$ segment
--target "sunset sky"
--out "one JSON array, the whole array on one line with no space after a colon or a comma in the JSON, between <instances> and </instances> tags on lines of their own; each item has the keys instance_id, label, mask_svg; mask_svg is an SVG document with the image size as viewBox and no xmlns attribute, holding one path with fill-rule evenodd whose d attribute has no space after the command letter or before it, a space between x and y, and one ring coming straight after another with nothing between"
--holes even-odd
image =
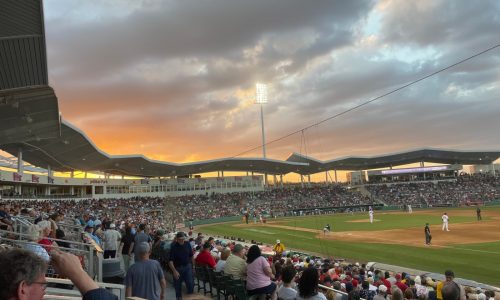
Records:
<instances>
[{"instance_id":1,"label":"sunset sky","mask_svg":"<svg viewBox=\"0 0 500 300\"><path fill-rule=\"evenodd\" d=\"M63 118L83 130L99 148L111 154L143 154L150 158L174 162L185 162L233 156L261 144L260 109L255 103L255 82L270 84L269 103L264 106L267 141L273 140L385 93L418 78L500 43L500 1L393 1L215 0L186 1L124 0L44 0L50 86L55 88ZM500 150L500 47L461 65L359 109L268 146L268 158L285 159L293 151L323 160L354 155L369 156L426 147L469 150ZM258 149L243 156L258 157L263 153Z\"/></svg>"}]
</instances>

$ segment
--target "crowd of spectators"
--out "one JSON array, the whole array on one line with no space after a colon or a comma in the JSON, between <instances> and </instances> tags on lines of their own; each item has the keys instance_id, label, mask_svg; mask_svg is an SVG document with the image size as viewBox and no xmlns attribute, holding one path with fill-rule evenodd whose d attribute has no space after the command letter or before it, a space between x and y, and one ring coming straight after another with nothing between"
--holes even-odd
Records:
<instances>
[{"instance_id":1,"label":"crowd of spectators","mask_svg":"<svg viewBox=\"0 0 500 300\"><path fill-rule=\"evenodd\" d=\"M295 299L314 299L347 300L341 294L319 288L315 282L349 294L350 299L366 298L379 300L388 299L388 295L394 299L444 299L446 282L440 283L421 276L408 276L404 274L389 274L358 264L350 264L331 258L307 257L289 253L264 259L259 250L232 242L192 235L192 230L187 235L175 233L175 223L195 219L242 215L251 211L260 213L269 212L277 214L291 210L371 204L371 199L340 185L315 185L307 187L296 186L253 193L218 194L172 198L145 198L69 201L20 201L2 202L0 206L0 218L2 229L11 230L16 216L23 216L33 223L27 231L29 240L35 242L25 248L45 262L49 263L49 254L64 248L71 248L71 243L64 243L70 225L84 230L79 237L81 241L102 247L106 258L122 257L126 270L139 261L144 268L155 268L159 267L148 262L149 254L165 270L171 270L175 280L191 281L193 277L182 273L180 268L186 264L172 265L172 254L188 247L194 262L232 275L246 281L249 294L269 294L273 300L282 291L281 299L296 291ZM370 192L390 204L421 204L432 205L454 201L488 201L499 197L499 179L482 175L460 176L456 181L432 183L367 186ZM155 286L164 288L164 280L158 276L159 283ZM176 246L182 239L186 239L185 246ZM144 271L137 266L133 270L139 274ZM483 300L483 293L473 299ZM133 284L133 279L127 279L128 284ZM177 282L176 289L181 285Z\"/></svg>"},{"instance_id":2,"label":"crowd of spectators","mask_svg":"<svg viewBox=\"0 0 500 300\"><path fill-rule=\"evenodd\" d=\"M485 174L476 174L472 175L466 174L462 174L454 180L431 182L397 183L388 185L384 184L368 185L366 187L374 199L379 200L388 205L402 206L411 205L414 207L425 206L435 206L484 203L500 198L500 178Z\"/></svg>"}]
</instances>

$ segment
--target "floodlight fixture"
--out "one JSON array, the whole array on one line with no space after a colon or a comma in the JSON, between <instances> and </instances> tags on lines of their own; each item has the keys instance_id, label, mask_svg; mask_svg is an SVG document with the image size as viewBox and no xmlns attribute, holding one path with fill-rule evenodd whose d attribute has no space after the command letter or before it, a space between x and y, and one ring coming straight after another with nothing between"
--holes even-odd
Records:
<instances>
[{"instance_id":1,"label":"floodlight fixture","mask_svg":"<svg viewBox=\"0 0 500 300\"><path fill-rule=\"evenodd\" d=\"M266 84L258 83L256 85L256 104L266 104L268 101L268 89Z\"/></svg>"}]
</instances>

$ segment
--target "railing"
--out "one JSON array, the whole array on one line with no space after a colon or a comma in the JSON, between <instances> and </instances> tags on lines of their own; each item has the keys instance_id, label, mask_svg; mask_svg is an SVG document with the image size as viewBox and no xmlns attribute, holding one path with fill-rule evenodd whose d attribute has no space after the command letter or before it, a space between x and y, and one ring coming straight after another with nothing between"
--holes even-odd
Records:
<instances>
[{"instance_id":1,"label":"railing","mask_svg":"<svg viewBox=\"0 0 500 300\"><path fill-rule=\"evenodd\" d=\"M23 234L28 232L30 226L32 226L35 218L27 216L16 216L12 217L14 224L13 228L14 232ZM83 227L78 225L71 224L64 222L57 223L59 228L63 229L66 235L66 239L71 240L69 237L73 238L72 241L77 241L83 231Z\"/></svg>"},{"instance_id":2,"label":"railing","mask_svg":"<svg viewBox=\"0 0 500 300\"><path fill-rule=\"evenodd\" d=\"M318 285L319 288L329 290L334 292L337 293L348 296L348 293L344 292L340 290L337 290L331 287L326 286L319 284ZM360 300L367 300L364 298L360 298Z\"/></svg>"},{"instance_id":3,"label":"railing","mask_svg":"<svg viewBox=\"0 0 500 300\"><path fill-rule=\"evenodd\" d=\"M78 290L72 289L64 289L58 288L48 287L46 291L46 295L43 299L81 299L82 295ZM125 298L125 286L120 284L113 284L109 283L97 282L100 287L109 290L119 298L117 299L124 300ZM61 285L66 285L69 287L73 286L73 284L70 280L66 279L52 278L46 278L47 282L56 284Z\"/></svg>"},{"instance_id":4,"label":"railing","mask_svg":"<svg viewBox=\"0 0 500 300\"><path fill-rule=\"evenodd\" d=\"M98 281L102 281L102 262L103 258L102 254L96 251L95 247L91 244L66 240L54 239L51 241L67 243L70 247L68 248L58 247L60 250L73 253L77 256L82 258L82 265L84 269L90 277ZM38 243L29 241L30 235L10 231L0 230L0 243L4 243L15 247L26 248L30 245L39 245ZM56 276L58 274L50 274Z\"/></svg>"}]
</instances>

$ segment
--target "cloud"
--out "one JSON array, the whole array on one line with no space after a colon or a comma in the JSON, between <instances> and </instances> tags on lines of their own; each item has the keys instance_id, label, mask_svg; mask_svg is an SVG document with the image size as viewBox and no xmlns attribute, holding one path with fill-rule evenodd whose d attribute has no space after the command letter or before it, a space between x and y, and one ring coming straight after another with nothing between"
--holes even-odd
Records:
<instances>
[{"instance_id":1,"label":"cloud","mask_svg":"<svg viewBox=\"0 0 500 300\"><path fill-rule=\"evenodd\" d=\"M500 89L499 50L493 51L360 109L304 131L299 129L348 109L491 46L497 37L499 3L495 1L472 3L468 1L314 1L174 1L66 1L46 0L45 8L50 81L57 93L64 118L80 127L104 150L114 154L143 153L151 157L177 162L198 159L210 159L235 155L260 144L260 108L253 104L255 81L270 82L270 102L264 106L267 141L271 141L294 131L298 133L268 146L268 156L282 160L291 152L305 151L324 160L347 155L374 155L428 146L463 149L493 149L498 146L495 140L499 109L495 99ZM261 156L261 149L255 149L244 156Z\"/></svg>"}]
</instances>

